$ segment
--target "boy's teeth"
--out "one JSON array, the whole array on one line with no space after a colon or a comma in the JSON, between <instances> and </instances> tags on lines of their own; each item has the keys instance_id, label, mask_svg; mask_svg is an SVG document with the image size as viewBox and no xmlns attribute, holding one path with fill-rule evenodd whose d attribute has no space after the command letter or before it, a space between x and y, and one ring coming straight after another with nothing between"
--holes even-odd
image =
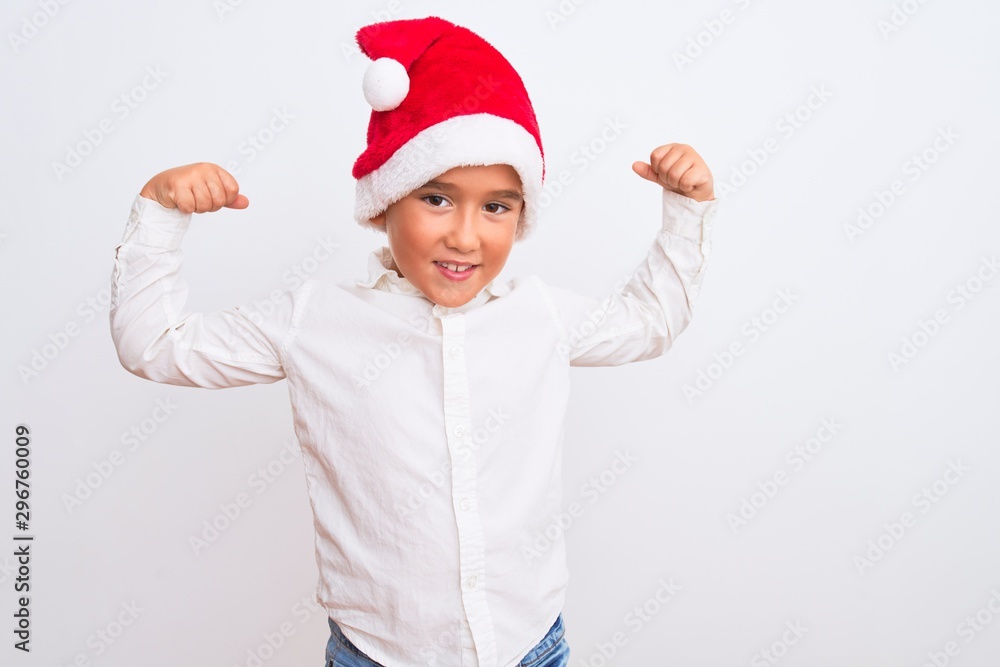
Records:
<instances>
[{"instance_id":1,"label":"boy's teeth","mask_svg":"<svg viewBox=\"0 0 1000 667\"><path fill-rule=\"evenodd\" d=\"M453 271L459 272L468 270L472 268L472 265L468 265L463 267L459 267L458 265L438 262L437 263Z\"/></svg>"}]
</instances>

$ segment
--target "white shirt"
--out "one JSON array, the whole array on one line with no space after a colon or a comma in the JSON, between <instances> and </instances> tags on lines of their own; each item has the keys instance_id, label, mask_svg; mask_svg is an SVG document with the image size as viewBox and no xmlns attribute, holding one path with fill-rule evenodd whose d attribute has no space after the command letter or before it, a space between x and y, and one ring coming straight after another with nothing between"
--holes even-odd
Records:
<instances>
[{"instance_id":1,"label":"white shirt","mask_svg":"<svg viewBox=\"0 0 1000 667\"><path fill-rule=\"evenodd\" d=\"M351 641L374 660L387 666L492 667L515 665L542 639L563 608L568 575L562 531L546 550L532 546L562 507L561 469L570 366L618 365L661 356L688 324L709 256L717 201L699 202L664 190L662 225L644 260L621 292L595 298L548 285L535 275L487 285L471 302L452 309L434 304L388 266L387 246L370 254L367 281L328 283L311 279L283 294L268 314L237 306L204 314L186 311L187 286L180 274L182 238L192 218L137 195L121 244L115 248L110 314L111 332L122 365L137 376L175 385L221 388L286 379L314 518L319 576L317 598Z\"/></svg>"}]
</instances>

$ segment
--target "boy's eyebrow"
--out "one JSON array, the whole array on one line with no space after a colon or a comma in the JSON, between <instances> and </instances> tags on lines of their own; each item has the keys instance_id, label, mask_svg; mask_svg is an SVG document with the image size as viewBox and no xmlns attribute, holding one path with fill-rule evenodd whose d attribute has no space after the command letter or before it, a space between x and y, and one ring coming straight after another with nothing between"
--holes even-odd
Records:
<instances>
[{"instance_id":1,"label":"boy's eyebrow","mask_svg":"<svg viewBox=\"0 0 1000 667\"><path fill-rule=\"evenodd\" d=\"M417 188L418 190L431 189L435 189L447 191L453 191L456 186L450 183L432 180Z\"/></svg>"},{"instance_id":2,"label":"boy's eyebrow","mask_svg":"<svg viewBox=\"0 0 1000 667\"><path fill-rule=\"evenodd\" d=\"M446 182L432 180L417 188L417 190L434 189L452 193L456 188L454 184ZM496 198L509 199L515 201L522 201L523 198L520 192L514 190L504 189L489 192L487 195L492 198Z\"/></svg>"},{"instance_id":3,"label":"boy's eyebrow","mask_svg":"<svg viewBox=\"0 0 1000 667\"><path fill-rule=\"evenodd\" d=\"M521 193L511 190L497 190L488 194L492 197L504 199L509 199L518 202L523 200Z\"/></svg>"}]
</instances>

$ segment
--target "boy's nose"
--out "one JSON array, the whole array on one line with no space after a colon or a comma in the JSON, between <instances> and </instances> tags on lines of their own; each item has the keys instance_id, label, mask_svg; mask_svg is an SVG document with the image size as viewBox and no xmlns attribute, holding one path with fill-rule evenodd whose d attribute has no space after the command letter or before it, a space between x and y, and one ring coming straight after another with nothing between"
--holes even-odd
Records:
<instances>
[{"instance_id":1,"label":"boy's nose","mask_svg":"<svg viewBox=\"0 0 1000 667\"><path fill-rule=\"evenodd\" d=\"M446 241L449 246L464 252L475 250L478 246L478 232L476 226L476 219L477 211L470 210L466 207L459 207L453 217L453 223L450 227Z\"/></svg>"}]
</instances>

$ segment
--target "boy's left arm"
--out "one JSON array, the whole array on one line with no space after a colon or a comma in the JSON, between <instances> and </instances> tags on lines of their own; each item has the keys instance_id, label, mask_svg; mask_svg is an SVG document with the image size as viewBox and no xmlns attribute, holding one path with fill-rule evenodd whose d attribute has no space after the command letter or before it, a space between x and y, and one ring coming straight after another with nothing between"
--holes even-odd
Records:
<instances>
[{"instance_id":1,"label":"boy's left arm","mask_svg":"<svg viewBox=\"0 0 1000 667\"><path fill-rule=\"evenodd\" d=\"M712 229L719 203L715 200L712 175L703 159L689 145L673 143L658 147L652 152L649 163L635 162L632 167L636 174L662 187L663 220L649 252L622 289L603 298L581 296L570 290L549 287L563 332L563 348L573 366L610 366L653 358L664 354L690 321L710 254Z\"/></svg>"}]
</instances>

